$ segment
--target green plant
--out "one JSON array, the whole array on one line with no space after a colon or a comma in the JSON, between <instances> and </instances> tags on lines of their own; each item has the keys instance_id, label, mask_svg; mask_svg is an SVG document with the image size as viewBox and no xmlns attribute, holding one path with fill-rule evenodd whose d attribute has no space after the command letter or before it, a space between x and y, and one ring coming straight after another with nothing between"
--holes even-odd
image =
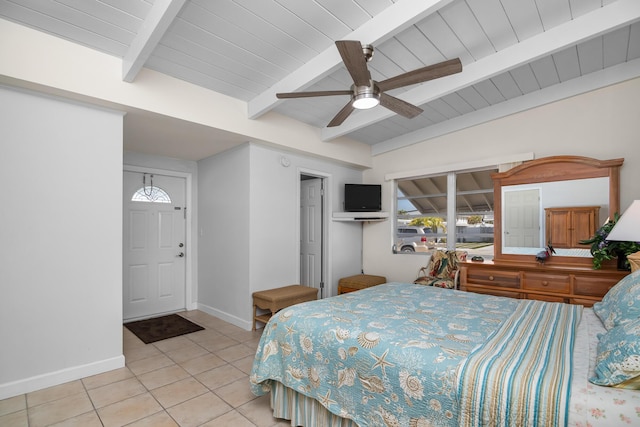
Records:
<instances>
[{"instance_id":1,"label":"green plant","mask_svg":"<svg viewBox=\"0 0 640 427\"><path fill-rule=\"evenodd\" d=\"M415 218L409 223L410 226L429 227L435 233L437 233L439 228L446 231L446 226L443 218L439 217L421 217Z\"/></svg>"},{"instance_id":2,"label":"green plant","mask_svg":"<svg viewBox=\"0 0 640 427\"><path fill-rule=\"evenodd\" d=\"M483 216L479 215L472 215L468 217L467 218L467 222L469 225L478 224L482 224L483 222Z\"/></svg>"},{"instance_id":3,"label":"green plant","mask_svg":"<svg viewBox=\"0 0 640 427\"><path fill-rule=\"evenodd\" d=\"M589 239L580 241L581 244L587 244L591 245L590 251L593 257L593 269L601 269L602 263L607 260L617 259L621 256L626 256L640 250L640 243L636 242L622 241L611 241L606 239L613 228L615 224L619 219L619 215L617 212L612 220L611 219L596 231L594 235Z\"/></svg>"}]
</instances>

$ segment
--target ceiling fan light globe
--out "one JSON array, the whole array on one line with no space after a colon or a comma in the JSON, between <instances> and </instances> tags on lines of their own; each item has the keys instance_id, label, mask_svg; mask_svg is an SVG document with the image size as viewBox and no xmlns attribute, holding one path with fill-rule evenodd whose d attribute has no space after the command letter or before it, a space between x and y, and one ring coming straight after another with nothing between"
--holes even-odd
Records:
<instances>
[{"instance_id":1,"label":"ceiling fan light globe","mask_svg":"<svg viewBox=\"0 0 640 427\"><path fill-rule=\"evenodd\" d=\"M379 105L380 101L379 99L379 95L374 94L370 93L365 93L354 96L352 106L357 109L369 109Z\"/></svg>"},{"instance_id":2,"label":"ceiling fan light globe","mask_svg":"<svg viewBox=\"0 0 640 427\"><path fill-rule=\"evenodd\" d=\"M356 109L369 109L379 105L380 101L380 92L377 86L374 82L370 80L368 86L352 86L353 93L352 100L352 107Z\"/></svg>"}]
</instances>

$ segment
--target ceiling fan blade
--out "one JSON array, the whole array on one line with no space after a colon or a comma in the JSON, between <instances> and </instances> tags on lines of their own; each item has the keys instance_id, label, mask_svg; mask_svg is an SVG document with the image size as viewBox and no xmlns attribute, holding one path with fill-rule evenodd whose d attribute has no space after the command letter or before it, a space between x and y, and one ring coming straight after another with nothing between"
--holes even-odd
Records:
<instances>
[{"instance_id":1,"label":"ceiling fan blade","mask_svg":"<svg viewBox=\"0 0 640 427\"><path fill-rule=\"evenodd\" d=\"M330 96L339 95L352 95L352 90L336 90L334 91L317 91L303 92L281 93L277 93L276 96L279 99L299 98L308 97Z\"/></svg>"},{"instance_id":2,"label":"ceiling fan blade","mask_svg":"<svg viewBox=\"0 0 640 427\"><path fill-rule=\"evenodd\" d=\"M355 109L352 105L352 101L349 101L337 114L329 123L326 127L333 127L341 125L346 119Z\"/></svg>"},{"instance_id":3,"label":"ceiling fan blade","mask_svg":"<svg viewBox=\"0 0 640 427\"><path fill-rule=\"evenodd\" d=\"M420 108L407 102L384 93L382 93L380 97L380 104L386 108L402 116L410 119L415 117L424 111Z\"/></svg>"},{"instance_id":4,"label":"ceiling fan blade","mask_svg":"<svg viewBox=\"0 0 640 427\"><path fill-rule=\"evenodd\" d=\"M462 70L462 65L460 59L457 58L436 64L417 69L385 80L377 83L377 84L381 91L386 91L401 87L415 84L461 72Z\"/></svg>"},{"instance_id":5,"label":"ceiling fan blade","mask_svg":"<svg viewBox=\"0 0 640 427\"><path fill-rule=\"evenodd\" d=\"M335 41L336 45L344 63L356 86L368 86L371 76L367 66L367 62L363 50L362 44L358 41Z\"/></svg>"}]
</instances>

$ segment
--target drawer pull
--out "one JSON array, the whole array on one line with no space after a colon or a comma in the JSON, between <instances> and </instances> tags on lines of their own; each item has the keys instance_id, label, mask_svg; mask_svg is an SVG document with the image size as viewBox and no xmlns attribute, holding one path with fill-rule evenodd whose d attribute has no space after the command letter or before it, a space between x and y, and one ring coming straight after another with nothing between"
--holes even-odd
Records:
<instances>
[{"instance_id":1,"label":"drawer pull","mask_svg":"<svg viewBox=\"0 0 640 427\"><path fill-rule=\"evenodd\" d=\"M493 281L494 280L494 276L491 275L487 278L489 278L489 280Z\"/></svg>"},{"instance_id":2,"label":"drawer pull","mask_svg":"<svg viewBox=\"0 0 640 427\"><path fill-rule=\"evenodd\" d=\"M544 286L548 286L549 284L549 282L547 281L542 281L542 285Z\"/></svg>"}]
</instances>

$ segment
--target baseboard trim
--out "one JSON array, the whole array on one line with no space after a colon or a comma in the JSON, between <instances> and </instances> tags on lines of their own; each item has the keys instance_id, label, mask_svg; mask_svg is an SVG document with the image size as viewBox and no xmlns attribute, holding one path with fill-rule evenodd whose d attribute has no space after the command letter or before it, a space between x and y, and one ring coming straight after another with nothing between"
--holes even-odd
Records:
<instances>
[{"instance_id":1,"label":"baseboard trim","mask_svg":"<svg viewBox=\"0 0 640 427\"><path fill-rule=\"evenodd\" d=\"M198 309L206 313L216 317L248 331L252 330L252 323L243 319L237 317L204 304L198 303Z\"/></svg>"},{"instance_id":2,"label":"baseboard trim","mask_svg":"<svg viewBox=\"0 0 640 427\"><path fill-rule=\"evenodd\" d=\"M125 366L125 359L123 355L88 364L67 368L61 370L35 376L11 382L0 384L0 400L58 385L123 367Z\"/></svg>"}]
</instances>

